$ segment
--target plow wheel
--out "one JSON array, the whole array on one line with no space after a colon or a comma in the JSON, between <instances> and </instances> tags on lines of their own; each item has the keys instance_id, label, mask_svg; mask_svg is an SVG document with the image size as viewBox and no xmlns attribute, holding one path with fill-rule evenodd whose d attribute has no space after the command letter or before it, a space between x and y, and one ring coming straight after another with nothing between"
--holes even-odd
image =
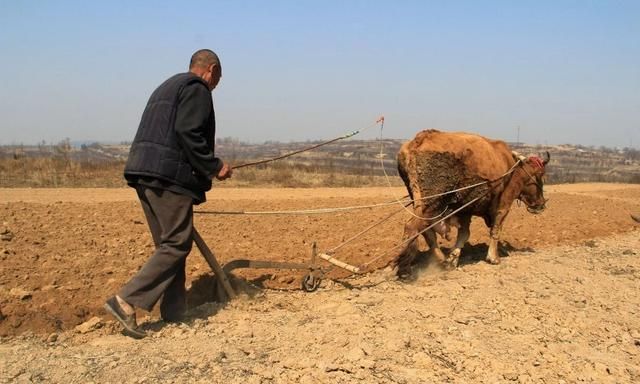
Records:
<instances>
[{"instance_id":1,"label":"plow wheel","mask_svg":"<svg viewBox=\"0 0 640 384\"><path fill-rule=\"evenodd\" d=\"M303 279L302 280L302 289L307 292L313 292L317 290L321 282L321 278L317 277L312 273L308 273L310 274L305 275Z\"/></svg>"}]
</instances>

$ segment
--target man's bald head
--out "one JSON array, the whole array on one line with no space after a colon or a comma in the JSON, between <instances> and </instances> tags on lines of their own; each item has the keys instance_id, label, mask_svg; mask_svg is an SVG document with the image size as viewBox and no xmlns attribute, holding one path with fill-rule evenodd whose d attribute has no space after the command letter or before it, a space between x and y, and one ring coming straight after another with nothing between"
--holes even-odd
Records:
<instances>
[{"instance_id":1,"label":"man's bald head","mask_svg":"<svg viewBox=\"0 0 640 384\"><path fill-rule=\"evenodd\" d=\"M212 50L206 49L202 49L197 51L192 55L189 68L189 71L200 77L207 82L210 90L213 90L219 82L222 74L222 68L218 57Z\"/></svg>"},{"instance_id":2,"label":"man's bald head","mask_svg":"<svg viewBox=\"0 0 640 384\"><path fill-rule=\"evenodd\" d=\"M218 56L212 50L208 49L202 49L195 52L192 56L190 62L189 69L192 69L196 67L205 68L211 66L212 64L217 66L221 65Z\"/></svg>"}]
</instances>

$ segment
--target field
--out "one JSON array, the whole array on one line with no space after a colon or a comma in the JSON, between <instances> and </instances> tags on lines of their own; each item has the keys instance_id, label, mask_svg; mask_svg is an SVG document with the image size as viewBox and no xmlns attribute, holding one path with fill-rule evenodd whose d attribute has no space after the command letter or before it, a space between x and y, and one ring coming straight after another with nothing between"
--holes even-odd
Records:
<instances>
[{"instance_id":1,"label":"field","mask_svg":"<svg viewBox=\"0 0 640 384\"><path fill-rule=\"evenodd\" d=\"M382 382L407 383L432 382L638 382L640 378L640 226L629 219L629 211L640 212L640 186L624 184L576 184L547 186L548 208L542 215L529 215L523 207L514 205L504 230L503 251L508 254L497 267L482 262L488 234L481 220L473 221L471 242L463 252L461 267L445 273L434 266L423 265L413 282L398 282L384 266L389 260L384 253L400 240L407 214L402 213L336 252L336 257L357 266L371 261L372 273L354 277L342 270L333 270L316 293L303 293L298 289L303 272L282 270L238 270L235 282L243 297L227 304L213 302L213 282L207 263L195 249L187 261L190 312L185 324L171 325L159 321L157 313L139 315L152 336L139 342L121 335L119 326L102 310L102 304L142 265L153 248L142 213L132 189L0 189L0 254L2 270L0 277L0 382L215 382L246 383ZM222 263L239 258L308 262L314 240L321 251L334 247L398 207L390 207L311 216L196 215L196 226ZM200 211L267 211L362 205L388 201L404 195L403 188L267 189L222 188L212 191Z\"/></svg>"}]
</instances>

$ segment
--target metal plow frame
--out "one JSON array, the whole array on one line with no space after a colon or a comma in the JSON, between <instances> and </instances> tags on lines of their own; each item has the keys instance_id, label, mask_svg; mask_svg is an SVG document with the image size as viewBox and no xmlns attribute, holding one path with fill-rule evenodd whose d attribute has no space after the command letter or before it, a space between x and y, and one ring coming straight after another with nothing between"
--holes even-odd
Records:
<instances>
[{"instance_id":1,"label":"metal plow frame","mask_svg":"<svg viewBox=\"0 0 640 384\"><path fill-rule=\"evenodd\" d=\"M329 255L324 253L318 253L315 241L312 246L311 259L309 263L302 263L239 259L232 260L221 266L218 262L214 254L196 229L194 228L193 232L194 236L194 241L215 275L218 276L218 297L221 302L234 299L237 295L230 283L228 273L236 269L246 268L263 269L280 269L305 270L309 272L302 278L302 289L307 292L312 292L317 290L325 274L325 270L318 264L318 258L326 261L333 265L356 274L362 273L361 268L353 266L336 259Z\"/></svg>"}]
</instances>

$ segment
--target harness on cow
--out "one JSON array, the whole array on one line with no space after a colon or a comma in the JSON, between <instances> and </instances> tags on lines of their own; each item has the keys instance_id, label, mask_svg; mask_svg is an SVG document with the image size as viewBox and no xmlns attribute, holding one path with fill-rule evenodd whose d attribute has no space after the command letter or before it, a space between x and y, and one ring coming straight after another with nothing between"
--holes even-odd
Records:
<instances>
[{"instance_id":1,"label":"harness on cow","mask_svg":"<svg viewBox=\"0 0 640 384\"><path fill-rule=\"evenodd\" d=\"M536 185L538 191L542 196L543 190L543 182L541 177L537 178L530 174L524 166L524 163L527 158L521 155L514 151L513 153L519 160L523 165L522 169L527 175ZM540 169L544 171L545 166L548 161L549 155L546 151L547 160L542 159L538 156L531 156L528 158L529 162L536 168ZM532 207L522 201L520 194L517 199L518 206L521 202L527 205L527 209L531 214L537 211L536 207Z\"/></svg>"}]
</instances>

